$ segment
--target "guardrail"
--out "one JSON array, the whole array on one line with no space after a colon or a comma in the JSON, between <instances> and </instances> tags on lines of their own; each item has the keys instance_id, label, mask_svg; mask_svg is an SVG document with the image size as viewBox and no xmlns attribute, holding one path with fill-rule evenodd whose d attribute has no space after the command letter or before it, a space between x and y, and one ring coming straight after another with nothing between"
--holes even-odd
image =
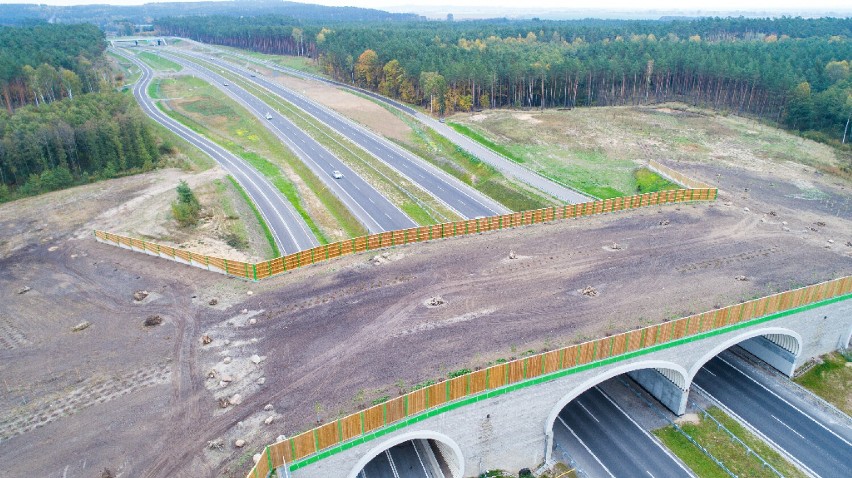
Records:
<instances>
[{"instance_id":1,"label":"guardrail","mask_svg":"<svg viewBox=\"0 0 852 478\"><path fill-rule=\"evenodd\" d=\"M534 210L386 232L359 237L320 246L258 263L249 263L193 253L182 249L102 231L94 231L98 241L193 266L249 280L259 280L309 265L347 255L407 244L535 224L671 203L714 200L718 194L716 188L707 188L671 190L569 205L563 205Z\"/></svg>"},{"instance_id":2,"label":"guardrail","mask_svg":"<svg viewBox=\"0 0 852 478\"><path fill-rule=\"evenodd\" d=\"M264 478L275 468L287 462L289 471L295 471L332 455L428 418L475 402L593 368L744 327L768 321L800 311L838 301L852 299L852 275L829 281L662 323L503 363L435 383L265 447L260 460L250 472L247 478Z\"/></svg>"}]
</instances>

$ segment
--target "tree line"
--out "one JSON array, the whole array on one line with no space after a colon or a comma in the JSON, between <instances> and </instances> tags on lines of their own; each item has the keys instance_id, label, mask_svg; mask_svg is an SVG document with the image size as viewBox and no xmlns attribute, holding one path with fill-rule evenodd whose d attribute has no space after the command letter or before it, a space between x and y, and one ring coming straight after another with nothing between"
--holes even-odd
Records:
<instances>
[{"instance_id":1,"label":"tree line","mask_svg":"<svg viewBox=\"0 0 852 478\"><path fill-rule=\"evenodd\" d=\"M319 25L277 16L252 17L166 18L155 22L163 33L185 36L202 41L272 53L311 56L331 76L410 103L423 105L440 114L494 107L546 108L645 104L673 100L769 119L800 130L817 130L840 140L852 106L849 64L852 59L852 19L811 19L791 18L767 19L723 18L665 21L617 21L613 20L430 22Z\"/></svg>"},{"instance_id":2,"label":"tree line","mask_svg":"<svg viewBox=\"0 0 852 478\"><path fill-rule=\"evenodd\" d=\"M105 48L104 35L97 27L88 24L68 25L39 24L27 27L0 27L0 101L8 111L29 104L39 105L85 93L101 91L104 86L112 87L112 77L109 66L103 56Z\"/></svg>"},{"instance_id":3,"label":"tree line","mask_svg":"<svg viewBox=\"0 0 852 478\"><path fill-rule=\"evenodd\" d=\"M114 74L104 56L104 36L98 29L90 25L37 25L29 27L0 29L0 89L6 108L0 108L0 201L62 188L95 179L113 177L134 171L149 170L157 165L162 150L170 150L170 145L158 145L158 139L131 95L114 91Z\"/></svg>"}]
</instances>

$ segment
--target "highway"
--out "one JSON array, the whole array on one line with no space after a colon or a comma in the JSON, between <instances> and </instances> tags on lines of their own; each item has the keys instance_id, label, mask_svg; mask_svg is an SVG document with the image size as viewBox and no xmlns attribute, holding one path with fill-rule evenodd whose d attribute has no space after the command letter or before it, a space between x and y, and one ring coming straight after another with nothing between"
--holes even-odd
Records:
<instances>
[{"instance_id":1,"label":"highway","mask_svg":"<svg viewBox=\"0 0 852 478\"><path fill-rule=\"evenodd\" d=\"M554 440L557 454L564 452L571 456L585 473L591 478L611 478L634 477L657 478L690 477L695 476L626 414L627 413L598 388L594 387L569 403L560 413L554 425Z\"/></svg>"},{"instance_id":2,"label":"highway","mask_svg":"<svg viewBox=\"0 0 852 478\"><path fill-rule=\"evenodd\" d=\"M716 357L708 362L696 375L693 385L699 388L699 392L707 394L718 401L740 420L745 422L765 439L773 444L811 475L826 478L852 477L852 445L849 440L850 430L833 430L834 426L808 411L809 406L791 395L782 396L770 389L771 385L765 382L754 372L722 357Z\"/></svg>"},{"instance_id":3,"label":"highway","mask_svg":"<svg viewBox=\"0 0 852 478\"><path fill-rule=\"evenodd\" d=\"M394 446L377 456L366 465L359 475L359 478L443 478L443 474L435 475L429 472L425 459L417 449L413 442L409 441Z\"/></svg>"},{"instance_id":4,"label":"highway","mask_svg":"<svg viewBox=\"0 0 852 478\"><path fill-rule=\"evenodd\" d=\"M242 105L250 112L306 164L343 203L356 218L372 233L415 227L416 223L338 158L306 133L260 99L216 72L176 55L164 54L161 50L151 51L179 64L192 71ZM342 173L342 178L333 178L333 170ZM272 119L266 118L267 113Z\"/></svg>"},{"instance_id":5,"label":"highway","mask_svg":"<svg viewBox=\"0 0 852 478\"><path fill-rule=\"evenodd\" d=\"M221 147L174 120L160 110L148 95L148 87L154 77L152 69L133 54L112 50L117 54L131 61L141 69L142 75L133 87L133 95L145 113L150 117L211 157L243 187L268 226L281 253L290 253L318 246L318 242L303 219L284 196L260 173L242 160Z\"/></svg>"},{"instance_id":6,"label":"highway","mask_svg":"<svg viewBox=\"0 0 852 478\"><path fill-rule=\"evenodd\" d=\"M443 171L397 146L380 136L335 112L293 91L263 77L252 71L224 60L186 51L181 52L186 55L203 60L237 75L263 89L282 98L337 132L392 168L425 191L431 194L457 213L466 218L482 217L508 213L508 209Z\"/></svg>"},{"instance_id":7,"label":"highway","mask_svg":"<svg viewBox=\"0 0 852 478\"><path fill-rule=\"evenodd\" d=\"M256 63L280 72L310 80L318 81L364 94L404 112L435 131L471 154L494 167L505 175L512 177L552 196L569 203L589 202L590 198L568 187L553 181L503 156L473 140L457 132L453 129L429 116L401 103L372 92L339 82L286 67L279 66L273 63L237 53L218 49L210 45L190 40L181 39L200 45L209 49Z\"/></svg>"}]
</instances>

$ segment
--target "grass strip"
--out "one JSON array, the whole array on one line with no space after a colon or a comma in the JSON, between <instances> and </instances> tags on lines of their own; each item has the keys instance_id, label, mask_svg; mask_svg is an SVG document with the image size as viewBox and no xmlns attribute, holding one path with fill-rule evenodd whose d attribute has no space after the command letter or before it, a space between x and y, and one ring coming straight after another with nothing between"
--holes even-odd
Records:
<instances>
[{"instance_id":1,"label":"grass strip","mask_svg":"<svg viewBox=\"0 0 852 478\"><path fill-rule=\"evenodd\" d=\"M435 131L410 118L405 114L393 107L368 96L349 90L343 90L349 93L375 103L389 111L408 125L412 130L412 143L392 140L399 145L436 166L482 193L514 211L537 209L559 204L556 199L543 195L530 187L506 177L493 167L477 158Z\"/></svg>"},{"instance_id":2,"label":"grass strip","mask_svg":"<svg viewBox=\"0 0 852 478\"><path fill-rule=\"evenodd\" d=\"M182 66L176 63L149 52L137 52L137 56L147 63L150 66L156 70L172 70L177 72L182 70Z\"/></svg>"},{"instance_id":3,"label":"grass strip","mask_svg":"<svg viewBox=\"0 0 852 478\"><path fill-rule=\"evenodd\" d=\"M470 138L484 146L492 150L517 163L521 164L526 163L524 159L515 155L505 147L490 140L484 136L464 125L452 122L445 123L458 132Z\"/></svg>"},{"instance_id":4,"label":"grass strip","mask_svg":"<svg viewBox=\"0 0 852 478\"><path fill-rule=\"evenodd\" d=\"M204 125L174 110L166 108L161 102L156 105L167 115L194 131L207 137L227 150L245 160L268 179L290 202L306 223L321 244L328 244L328 239L305 208L297 189L293 183L288 180L278 166L256 153L247 150L241 145L215 134ZM331 215L337 219L339 224L343 225L343 218L338 219L339 210L330 209ZM336 197L328 193L326 199L333 204L332 200L339 202ZM321 202L328 207L322 195L317 194ZM365 234L356 229L353 237ZM307 178L297 171L300 176L308 184ZM350 219L355 225L360 226L354 218ZM313 173L308 170L301 173L305 174ZM344 232L349 232L344 226ZM297 160L298 164L303 164Z\"/></svg>"},{"instance_id":5,"label":"grass strip","mask_svg":"<svg viewBox=\"0 0 852 478\"><path fill-rule=\"evenodd\" d=\"M814 366L800 376L794 379L795 382L811 391L838 408L848 415L852 415L852 395L850 391L852 387L852 368L849 364L852 360L852 351L847 350L840 352L834 352L821 357L822 362Z\"/></svg>"},{"instance_id":6,"label":"grass strip","mask_svg":"<svg viewBox=\"0 0 852 478\"><path fill-rule=\"evenodd\" d=\"M219 73L241 87L287 118L351 168L416 222L420 225L424 225L455 221L462 218L430 194L416 186L407 188L408 180L395 170L376 158L359 146L312 116L280 97L230 72ZM189 61L206 62L194 58Z\"/></svg>"},{"instance_id":7,"label":"grass strip","mask_svg":"<svg viewBox=\"0 0 852 478\"><path fill-rule=\"evenodd\" d=\"M265 236L271 248L272 254L271 258L279 257L281 254L277 244L273 237L271 230L253 201L250 198L244 188L231 175L227 175L227 177L239 194L250 207L262 229Z\"/></svg>"},{"instance_id":8,"label":"grass strip","mask_svg":"<svg viewBox=\"0 0 852 478\"><path fill-rule=\"evenodd\" d=\"M720 461L733 473L742 478L752 477L761 478L775 475L756 456L749 454L743 446L732 440L729 434L711 419L701 416L698 424L685 423L680 426L684 431ZM703 478L729 478L726 472L670 425L653 432L665 445L699 476ZM706 411L711 415L783 475L788 478L802 478L806 476L761 440L753 435L721 410L712 406Z\"/></svg>"},{"instance_id":9,"label":"grass strip","mask_svg":"<svg viewBox=\"0 0 852 478\"><path fill-rule=\"evenodd\" d=\"M637 184L637 193L641 194L666 190L672 190L681 188L681 186L663 177L650 169L643 167L634 171L634 178Z\"/></svg>"}]
</instances>

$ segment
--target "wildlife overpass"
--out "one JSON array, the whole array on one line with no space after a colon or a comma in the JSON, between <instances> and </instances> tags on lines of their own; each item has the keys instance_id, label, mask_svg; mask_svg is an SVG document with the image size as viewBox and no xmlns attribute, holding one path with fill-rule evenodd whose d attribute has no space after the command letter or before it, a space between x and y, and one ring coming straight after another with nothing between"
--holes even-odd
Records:
<instances>
[{"instance_id":1,"label":"wildlife overpass","mask_svg":"<svg viewBox=\"0 0 852 478\"><path fill-rule=\"evenodd\" d=\"M349 477L364 476L377 461L411 461L425 469L441 470L445 477L462 478L493 469L515 470L539 465L551 457L554 425L563 408L583 393L614 376L628 375L675 414L684 414L691 384L698 371L709 361L731 347L739 346L788 376L806 360L849 345L852 332L852 276L716 310L501 364L432 385L267 447L251 476L262 476L276 468L287 468L294 478Z\"/></svg>"}]
</instances>

